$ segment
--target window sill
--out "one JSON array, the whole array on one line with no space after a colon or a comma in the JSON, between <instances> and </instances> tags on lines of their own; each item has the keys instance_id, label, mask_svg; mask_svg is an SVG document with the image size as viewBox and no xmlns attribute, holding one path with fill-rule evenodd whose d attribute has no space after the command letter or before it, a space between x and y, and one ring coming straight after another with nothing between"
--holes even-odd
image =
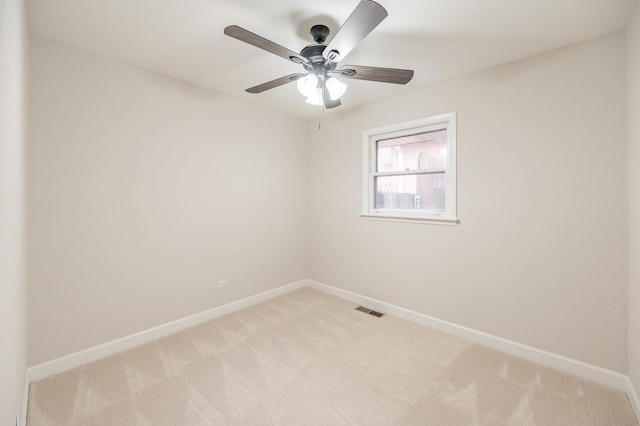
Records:
<instances>
[{"instance_id":1,"label":"window sill","mask_svg":"<svg viewBox=\"0 0 640 426\"><path fill-rule=\"evenodd\" d=\"M458 218L442 217L421 218L415 217L387 216L382 215L360 214L361 218L365 220L378 220L382 221L403 222L412 223L429 224L436 225L455 226L460 223Z\"/></svg>"}]
</instances>

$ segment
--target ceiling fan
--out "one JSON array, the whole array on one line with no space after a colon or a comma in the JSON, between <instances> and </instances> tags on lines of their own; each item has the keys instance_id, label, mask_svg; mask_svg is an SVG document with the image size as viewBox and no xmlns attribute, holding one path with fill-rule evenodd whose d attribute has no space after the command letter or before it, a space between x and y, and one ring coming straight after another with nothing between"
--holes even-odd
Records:
<instances>
[{"instance_id":1,"label":"ceiling fan","mask_svg":"<svg viewBox=\"0 0 640 426\"><path fill-rule=\"evenodd\" d=\"M389 15L380 4L370 0L361 0L357 6L329 43L325 44L330 29L324 25L314 25L310 31L315 43L305 47L299 54L236 25L229 26L224 29L224 34L269 52L303 66L305 73L295 73L246 89L247 92L256 94L296 81L300 92L307 97L307 102L329 108L334 108L341 105L340 98L346 90L346 84L336 79L333 74L344 78L399 84L407 84L412 78L415 71L411 70L354 65L344 65L338 68L338 63L342 60L379 24Z\"/></svg>"}]
</instances>

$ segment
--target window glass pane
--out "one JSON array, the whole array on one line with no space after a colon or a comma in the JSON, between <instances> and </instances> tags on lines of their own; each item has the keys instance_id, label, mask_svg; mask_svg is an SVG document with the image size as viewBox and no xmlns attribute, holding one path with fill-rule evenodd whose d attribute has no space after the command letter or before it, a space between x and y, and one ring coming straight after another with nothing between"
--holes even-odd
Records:
<instances>
[{"instance_id":1,"label":"window glass pane","mask_svg":"<svg viewBox=\"0 0 640 426\"><path fill-rule=\"evenodd\" d=\"M375 209L391 209L418 210L440 212L445 212L445 190L444 173L394 176L375 177Z\"/></svg>"},{"instance_id":2,"label":"window glass pane","mask_svg":"<svg viewBox=\"0 0 640 426\"><path fill-rule=\"evenodd\" d=\"M376 151L377 157L377 172L386 172L406 170L441 168L446 168L447 164L447 129L422 133L377 141Z\"/></svg>"}]
</instances>

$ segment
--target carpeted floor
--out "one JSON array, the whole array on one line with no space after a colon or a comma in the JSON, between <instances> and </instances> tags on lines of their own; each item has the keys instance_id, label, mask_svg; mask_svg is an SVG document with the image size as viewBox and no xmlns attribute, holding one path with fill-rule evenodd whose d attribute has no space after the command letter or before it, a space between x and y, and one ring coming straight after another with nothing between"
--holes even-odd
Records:
<instances>
[{"instance_id":1,"label":"carpeted floor","mask_svg":"<svg viewBox=\"0 0 640 426\"><path fill-rule=\"evenodd\" d=\"M637 425L630 403L624 393L480 346L433 329L391 316L379 318L356 311L354 304L309 288L304 288L230 315L225 316L156 341L32 384L29 391L28 425L324 425L541 425L612 426Z\"/></svg>"}]
</instances>

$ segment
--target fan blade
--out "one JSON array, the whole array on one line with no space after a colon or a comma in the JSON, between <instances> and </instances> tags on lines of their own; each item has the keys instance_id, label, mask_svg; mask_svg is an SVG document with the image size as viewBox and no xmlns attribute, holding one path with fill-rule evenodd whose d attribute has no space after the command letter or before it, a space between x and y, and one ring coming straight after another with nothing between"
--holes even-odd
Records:
<instances>
[{"instance_id":1,"label":"fan blade","mask_svg":"<svg viewBox=\"0 0 640 426\"><path fill-rule=\"evenodd\" d=\"M297 80L303 77L308 74L296 73L273 80L250 88L245 90L246 92L255 94L264 92L265 91Z\"/></svg>"},{"instance_id":2,"label":"fan blade","mask_svg":"<svg viewBox=\"0 0 640 426\"><path fill-rule=\"evenodd\" d=\"M414 74L413 70L386 68L365 66L353 65L343 65L338 72L341 77L353 79L368 80L388 83L401 84L406 84L411 80Z\"/></svg>"},{"instance_id":3,"label":"fan blade","mask_svg":"<svg viewBox=\"0 0 640 426\"><path fill-rule=\"evenodd\" d=\"M271 41L251 32L236 25L225 27L224 34L274 54L288 60L290 60L296 63L308 63L308 60L302 56L294 52Z\"/></svg>"},{"instance_id":4,"label":"fan blade","mask_svg":"<svg viewBox=\"0 0 640 426\"><path fill-rule=\"evenodd\" d=\"M331 100L330 95L328 89L324 85L322 94L323 96L323 102L326 108L329 109L337 107L341 105L341 101L339 99L335 100Z\"/></svg>"},{"instance_id":5,"label":"fan blade","mask_svg":"<svg viewBox=\"0 0 640 426\"><path fill-rule=\"evenodd\" d=\"M338 62L346 57L357 45L361 41L381 22L388 16L387 11L380 5L374 1L366 0L361 0L358 5L335 35L323 52L323 54L329 61Z\"/></svg>"}]
</instances>

